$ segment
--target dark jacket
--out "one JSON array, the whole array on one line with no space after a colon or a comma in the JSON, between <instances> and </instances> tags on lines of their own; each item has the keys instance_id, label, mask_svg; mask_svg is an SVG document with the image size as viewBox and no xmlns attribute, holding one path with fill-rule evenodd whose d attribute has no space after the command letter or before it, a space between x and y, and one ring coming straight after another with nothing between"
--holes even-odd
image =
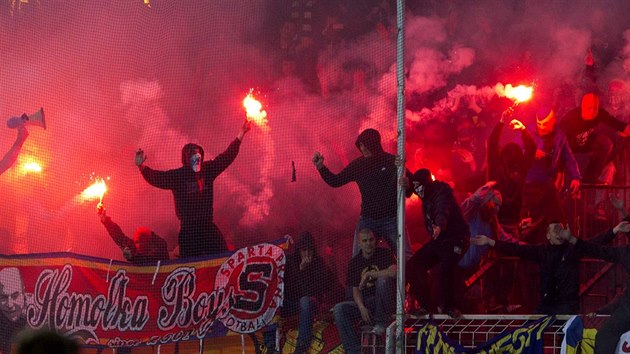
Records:
<instances>
[{"instance_id":1,"label":"dark jacket","mask_svg":"<svg viewBox=\"0 0 630 354\"><path fill-rule=\"evenodd\" d=\"M594 131L597 126L602 123L617 131L622 131L626 128L626 123L612 116L609 112L600 108L597 116L591 120L583 120L581 114L581 107L577 107L566 114L560 122L560 127L567 137L571 150L575 153L581 153L590 152L592 143L595 139Z\"/></svg>"},{"instance_id":2,"label":"dark jacket","mask_svg":"<svg viewBox=\"0 0 630 354\"><path fill-rule=\"evenodd\" d=\"M169 259L169 255L166 241L157 235L153 233L151 239L151 247L149 247L155 251L150 254L134 254L132 259L128 260L133 264L138 265L154 264L160 261L164 261ZM132 250L135 249L134 240L125 235L119 225L112 221L110 217L106 217L102 222L110 236L121 249L128 248Z\"/></svg>"},{"instance_id":3,"label":"dark jacket","mask_svg":"<svg viewBox=\"0 0 630 354\"><path fill-rule=\"evenodd\" d=\"M27 322L25 317L21 316L16 322L12 322L3 315L0 315L0 351L7 354L11 353L12 343L16 335L27 327Z\"/></svg>"},{"instance_id":4,"label":"dark jacket","mask_svg":"<svg viewBox=\"0 0 630 354\"><path fill-rule=\"evenodd\" d=\"M605 261L622 265L626 272L630 275L630 245L618 247L603 246L593 242L591 240L585 241L577 239L576 248L588 256L604 260ZM630 301L630 287L626 287L622 297L626 299L624 300ZM617 306L611 306L611 313L615 308ZM619 301L615 304L618 305Z\"/></svg>"},{"instance_id":5,"label":"dark jacket","mask_svg":"<svg viewBox=\"0 0 630 354\"><path fill-rule=\"evenodd\" d=\"M546 152L547 156L539 160L535 160L527 175L526 183L539 182L553 182L558 172L562 169L566 174L569 181L574 180L580 180L581 177L578 165L568 143L568 141L564 133L556 128L549 136L542 137L537 134L534 135L535 142L538 148ZM550 146L546 149L545 142L546 138L552 140Z\"/></svg>"},{"instance_id":6,"label":"dark jacket","mask_svg":"<svg viewBox=\"0 0 630 354\"><path fill-rule=\"evenodd\" d=\"M240 144L240 140L236 139L229 146L226 151L220 154L214 159L210 161L204 161L202 165L201 174L202 185L200 190L198 179L194 171L188 166L183 166L179 168L166 171L160 171L154 170L148 167L143 167L141 171L144 178L148 183L158 188L171 190L174 196L176 213L182 224L189 223L201 223L208 224L213 222L213 183L217 176L223 172L234 160L239 152Z\"/></svg>"},{"instance_id":7,"label":"dark jacket","mask_svg":"<svg viewBox=\"0 0 630 354\"><path fill-rule=\"evenodd\" d=\"M426 229L431 236L433 233L432 225L441 227L441 232L437 240L441 241L450 240L468 240L470 236L469 228L464 218L461 210L453 194L453 191L448 184L440 181L435 181L425 188L425 195L422 201L422 206Z\"/></svg>"},{"instance_id":8,"label":"dark jacket","mask_svg":"<svg viewBox=\"0 0 630 354\"><path fill-rule=\"evenodd\" d=\"M492 131L488 139L487 157L488 169L488 180L497 182L495 189L501 193L502 197L502 204L498 215L500 223L515 224L520 220L520 212L522 204L522 191L526 176L535 159L536 146L535 142L529 132L525 129L521 131L524 148L524 153L516 143L508 143L501 150L499 146L501 134L505 124L499 122Z\"/></svg>"},{"instance_id":9,"label":"dark jacket","mask_svg":"<svg viewBox=\"0 0 630 354\"><path fill-rule=\"evenodd\" d=\"M339 292L338 283L334 275L329 269L321 257L316 254L313 258L312 262L300 271L300 257L299 250L288 256L284 281L286 285L285 292L287 302L293 302L297 301L304 296L311 296L316 298L321 302L332 304L334 302L330 295Z\"/></svg>"},{"instance_id":10,"label":"dark jacket","mask_svg":"<svg viewBox=\"0 0 630 354\"><path fill-rule=\"evenodd\" d=\"M398 186L397 167L395 163L395 155L384 152L382 148L378 132L372 129L368 129L360 134L356 142L357 148L361 142L368 148L373 156L367 157L362 156L352 161L341 171L337 174L332 173L326 166L322 167L319 172L324 181L332 187L340 187L350 182L356 182L359 188L361 196L361 216L376 219L395 217L397 213L397 190ZM406 170L407 177L411 176L410 172Z\"/></svg>"},{"instance_id":11,"label":"dark jacket","mask_svg":"<svg viewBox=\"0 0 630 354\"><path fill-rule=\"evenodd\" d=\"M502 253L537 262L540 266L540 301L538 313L557 314L560 308L569 309L571 313L579 313L579 289L580 285L579 272L579 260L585 256L584 250L567 242L561 245L522 245L496 240L495 249ZM615 236L611 229L591 239L590 242L597 244L609 243Z\"/></svg>"}]
</instances>

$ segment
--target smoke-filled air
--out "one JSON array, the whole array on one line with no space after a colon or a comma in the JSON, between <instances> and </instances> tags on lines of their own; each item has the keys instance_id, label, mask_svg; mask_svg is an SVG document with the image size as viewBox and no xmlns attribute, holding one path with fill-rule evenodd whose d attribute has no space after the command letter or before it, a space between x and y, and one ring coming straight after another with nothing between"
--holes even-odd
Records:
<instances>
[{"instance_id":1,"label":"smoke-filled air","mask_svg":"<svg viewBox=\"0 0 630 354\"><path fill-rule=\"evenodd\" d=\"M15 164L0 176L0 236L7 254L65 251L123 261L121 253L100 223L96 206L101 201L109 216L130 236L138 226L145 226L166 239L170 250L176 247L179 228L172 193L147 184L133 160L140 147L148 157L144 164L159 171L182 167L181 150L187 142L202 145L206 161L223 152L236 137L247 117L243 101L250 91L266 111L266 121L253 121L234 162L214 182L214 219L232 249L310 230L319 245L348 259L361 200L355 183L333 189L322 180L311 160L315 151L321 152L330 171L337 172L361 154L355 145L358 134L366 128L379 129L386 152L397 153L396 4L391 1L311 1L313 17L309 22L292 20L292 1L44 1L5 5L0 23L0 117L7 118L44 111L46 129L29 124L28 137ZM449 139L454 129L443 129L444 124L458 125L459 115L448 114L473 101L500 112L514 102L508 95L508 90L522 84L534 88L533 101L547 101L560 111L576 107L587 54L592 53L598 76L595 86L605 94L609 80L618 79L628 84L630 77L630 1L538 1L406 1L405 32L406 165L411 170L436 163L428 145ZM17 131L2 125L0 129L0 155L11 149ZM97 181L106 184L106 189L91 196L82 193ZM420 228L410 227L410 235L416 246L425 236ZM534 108L521 104L523 114ZM418 210L407 217L419 220Z\"/></svg>"}]
</instances>

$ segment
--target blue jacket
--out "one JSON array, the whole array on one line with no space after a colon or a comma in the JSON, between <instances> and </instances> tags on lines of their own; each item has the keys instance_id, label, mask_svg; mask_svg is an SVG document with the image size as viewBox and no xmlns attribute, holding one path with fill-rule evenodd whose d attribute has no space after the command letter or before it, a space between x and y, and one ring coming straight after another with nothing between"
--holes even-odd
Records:
<instances>
[{"instance_id":1,"label":"blue jacket","mask_svg":"<svg viewBox=\"0 0 630 354\"><path fill-rule=\"evenodd\" d=\"M578 165L571 150L567 139L564 133L556 128L553 133L553 143L550 151L544 151L549 155L545 158L541 159L535 159L526 177L526 183L543 182L547 182L554 181L557 173L561 169L563 169L569 180L580 179L581 177ZM533 134L537 149L545 150L543 138L537 134Z\"/></svg>"},{"instance_id":2,"label":"blue jacket","mask_svg":"<svg viewBox=\"0 0 630 354\"><path fill-rule=\"evenodd\" d=\"M491 224L481 217L481 210L485 203L492 197L491 192L493 190L481 187L474 194L462 202L461 207L464 218L469 226L471 236L484 235L493 239L497 239L508 242L517 243L518 241L505 231L497 221L498 236L495 232ZM460 261L459 266L463 268L469 268L478 265L482 257L487 251L490 246L478 246L470 244L469 248Z\"/></svg>"}]
</instances>

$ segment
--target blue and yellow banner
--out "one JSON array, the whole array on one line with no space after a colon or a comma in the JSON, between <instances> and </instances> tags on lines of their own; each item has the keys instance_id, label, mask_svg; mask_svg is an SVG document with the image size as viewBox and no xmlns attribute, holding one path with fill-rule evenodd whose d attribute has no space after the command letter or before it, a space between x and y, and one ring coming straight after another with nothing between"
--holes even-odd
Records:
<instances>
[{"instance_id":1,"label":"blue and yellow banner","mask_svg":"<svg viewBox=\"0 0 630 354\"><path fill-rule=\"evenodd\" d=\"M415 352L424 354L435 353L459 354L460 353L493 354L507 353L518 354L530 354L543 352L543 334L545 330L553 320L554 316L547 316L522 326L516 330L504 332L498 335L491 340L473 349L467 349L450 339L436 326L430 322L424 325L418 332L417 341Z\"/></svg>"}]
</instances>

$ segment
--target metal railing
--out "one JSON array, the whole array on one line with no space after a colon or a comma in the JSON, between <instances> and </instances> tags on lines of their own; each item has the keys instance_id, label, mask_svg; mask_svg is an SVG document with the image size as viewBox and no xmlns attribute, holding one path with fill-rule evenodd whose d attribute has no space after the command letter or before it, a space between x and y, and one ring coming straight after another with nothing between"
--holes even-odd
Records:
<instances>
[{"instance_id":1,"label":"metal railing","mask_svg":"<svg viewBox=\"0 0 630 354\"><path fill-rule=\"evenodd\" d=\"M426 317L407 319L405 326L405 347L407 353L411 353L416 348L418 331L429 321L440 329L449 339L458 343L467 349L471 349L479 346L506 332L514 330L545 316L539 315L463 315L459 318L454 319L444 315L435 315L430 319ZM571 316L565 315L560 315L555 317L543 333L543 353L559 353L564 335L562 330L566 322Z\"/></svg>"}]
</instances>

